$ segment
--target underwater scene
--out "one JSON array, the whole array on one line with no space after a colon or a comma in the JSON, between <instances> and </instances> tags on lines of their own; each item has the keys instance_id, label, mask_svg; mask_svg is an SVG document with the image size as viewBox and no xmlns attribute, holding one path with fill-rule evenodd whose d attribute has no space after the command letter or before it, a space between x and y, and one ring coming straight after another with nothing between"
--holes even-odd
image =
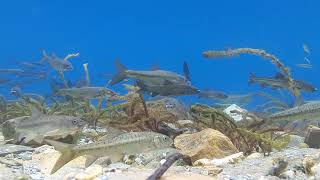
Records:
<instances>
[{"instance_id":1,"label":"underwater scene","mask_svg":"<svg viewBox=\"0 0 320 180\"><path fill-rule=\"evenodd\" d=\"M320 180L320 65L320 2L315 0L305 1L273 1L163 1L45 1L14 1L2 2L0 14L0 66L0 180L187 180L274 180L279 179L302 180Z\"/></svg>"}]
</instances>

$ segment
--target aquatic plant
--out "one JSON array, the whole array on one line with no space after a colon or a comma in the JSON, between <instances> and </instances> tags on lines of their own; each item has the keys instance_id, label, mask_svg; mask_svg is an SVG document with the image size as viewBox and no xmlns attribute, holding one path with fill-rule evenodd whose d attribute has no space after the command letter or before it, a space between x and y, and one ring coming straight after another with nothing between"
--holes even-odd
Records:
<instances>
[{"instance_id":1,"label":"aquatic plant","mask_svg":"<svg viewBox=\"0 0 320 180\"><path fill-rule=\"evenodd\" d=\"M199 126L199 128L212 128L218 130L228 136L233 143L239 150L248 154L254 151L259 148L266 154L272 151L272 148L279 147L285 147L279 144L283 143L286 139L279 138L275 142L271 134L276 131L280 131L280 128L266 128L262 126L264 124L264 120L256 116L252 113L248 113L244 114L244 123L240 123L236 122L228 115L221 111L206 105L199 104L191 105L191 111ZM247 121L247 117L250 117L250 121Z\"/></svg>"},{"instance_id":2,"label":"aquatic plant","mask_svg":"<svg viewBox=\"0 0 320 180\"><path fill-rule=\"evenodd\" d=\"M269 53L262 49L246 48L238 48L236 49L230 49L218 51L207 51L203 52L203 56L207 58L212 58L227 57L236 56L242 54L249 54L261 56L264 59L270 60L270 62L276 66L283 74L287 78L289 86L288 89L292 95L296 98L296 103L297 105L302 103L301 94L300 90L298 88L294 82L294 80L292 77L292 75L289 67L285 66L283 62L278 58L276 56Z\"/></svg>"}]
</instances>

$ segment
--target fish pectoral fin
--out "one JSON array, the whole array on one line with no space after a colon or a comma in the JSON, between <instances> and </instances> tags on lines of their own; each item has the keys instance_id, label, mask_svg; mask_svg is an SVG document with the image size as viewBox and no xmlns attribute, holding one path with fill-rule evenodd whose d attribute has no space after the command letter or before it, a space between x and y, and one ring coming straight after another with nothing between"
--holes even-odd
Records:
<instances>
[{"instance_id":1,"label":"fish pectoral fin","mask_svg":"<svg viewBox=\"0 0 320 180\"><path fill-rule=\"evenodd\" d=\"M93 164L99 157L100 156L88 155L86 157L85 166L86 168Z\"/></svg>"}]
</instances>

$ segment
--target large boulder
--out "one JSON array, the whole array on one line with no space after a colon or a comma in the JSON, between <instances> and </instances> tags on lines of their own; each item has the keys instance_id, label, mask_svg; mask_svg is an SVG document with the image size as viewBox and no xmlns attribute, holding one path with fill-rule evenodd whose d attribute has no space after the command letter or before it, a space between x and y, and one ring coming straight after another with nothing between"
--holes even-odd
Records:
<instances>
[{"instance_id":1,"label":"large boulder","mask_svg":"<svg viewBox=\"0 0 320 180\"><path fill-rule=\"evenodd\" d=\"M216 130L212 129L206 129L199 132L191 134L183 134L176 137L174 141L175 146L182 154L190 156L192 162L201 159L213 159L222 158L239 152L237 149L232 143L229 138L220 132Z\"/></svg>"}]
</instances>

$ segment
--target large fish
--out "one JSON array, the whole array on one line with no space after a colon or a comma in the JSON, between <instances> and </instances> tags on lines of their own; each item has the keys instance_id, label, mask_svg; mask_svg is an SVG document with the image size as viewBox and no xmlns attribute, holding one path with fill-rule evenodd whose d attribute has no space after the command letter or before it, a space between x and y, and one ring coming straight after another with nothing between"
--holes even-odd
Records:
<instances>
[{"instance_id":1,"label":"large fish","mask_svg":"<svg viewBox=\"0 0 320 180\"><path fill-rule=\"evenodd\" d=\"M257 77L253 74L250 74L249 80L249 84L253 83L257 83L264 87L268 86L274 89L281 89L285 88L288 89L289 85L288 80L285 76L280 73L277 73L276 76L272 77ZM317 91L317 88L310 84L304 81L298 80L294 80L294 83L297 88L303 91L310 92L312 92Z\"/></svg>"},{"instance_id":2,"label":"large fish","mask_svg":"<svg viewBox=\"0 0 320 180\"><path fill-rule=\"evenodd\" d=\"M45 137L64 138L71 134L75 133L86 124L78 117L59 115L46 115L37 110L38 109L33 108L32 115L31 117L21 117L9 120L8 120L2 124L2 130L3 134L7 140L10 139L14 139L14 143L18 143L22 142L22 144L38 144L36 145L42 144Z\"/></svg>"},{"instance_id":3,"label":"large fish","mask_svg":"<svg viewBox=\"0 0 320 180\"><path fill-rule=\"evenodd\" d=\"M47 52L43 51L43 57L41 61L41 62L46 61L47 61L52 68L61 73L65 71L68 71L73 70L73 66L69 61L58 57L54 54L50 56L45 53Z\"/></svg>"},{"instance_id":4,"label":"large fish","mask_svg":"<svg viewBox=\"0 0 320 180\"><path fill-rule=\"evenodd\" d=\"M170 81L165 81L163 84L157 85L143 83L142 81L136 81L136 85L140 88L140 91L146 92L150 93L153 97L158 95L163 96L173 96L192 95L197 94L201 91L198 89L188 84L179 84L173 83Z\"/></svg>"},{"instance_id":5,"label":"large fish","mask_svg":"<svg viewBox=\"0 0 320 180\"><path fill-rule=\"evenodd\" d=\"M147 71L141 71L129 70L123 65L118 61L115 62L118 72L112 79L109 83L109 85L113 85L118 83L127 78L133 78L133 79L142 81L143 83L160 85L164 83L165 81L169 81L178 84L185 84L189 82L187 78L183 76L173 72L161 70ZM185 73L189 73L187 69L186 68Z\"/></svg>"},{"instance_id":6,"label":"large fish","mask_svg":"<svg viewBox=\"0 0 320 180\"><path fill-rule=\"evenodd\" d=\"M319 125L320 121L320 102L318 101L314 101L316 102L311 102L301 105L282 111L273 114L269 116L270 123L268 124L276 124L280 126L285 128L285 130L295 130L294 132L299 133L297 134L305 135L308 126L311 125Z\"/></svg>"},{"instance_id":7,"label":"large fish","mask_svg":"<svg viewBox=\"0 0 320 180\"><path fill-rule=\"evenodd\" d=\"M128 133L122 134L110 140L96 142L85 145L79 145L67 144L51 140L47 140L47 142L55 147L55 149L62 153L52 169L51 174L54 173L70 161L80 156L86 155L87 159L85 164L87 168L89 166L93 163L100 157L106 156L110 157L113 162L120 161L124 155L131 155L148 152L154 150L166 148L172 146L173 142L168 136L162 134L151 132L132 132Z\"/></svg>"},{"instance_id":8,"label":"large fish","mask_svg":"<svg viewBox=\"0 0 320 180\"><path fill-rule=\"evenodd\" d=\"M105 97L116 95L116 93L109 89L104 87L83 87L79 88L72 88L62 89L58 90L57 94L63 96L70 96L75 98L84 99L92 99L107 98Z\"/></svg>"}]
</instances>

